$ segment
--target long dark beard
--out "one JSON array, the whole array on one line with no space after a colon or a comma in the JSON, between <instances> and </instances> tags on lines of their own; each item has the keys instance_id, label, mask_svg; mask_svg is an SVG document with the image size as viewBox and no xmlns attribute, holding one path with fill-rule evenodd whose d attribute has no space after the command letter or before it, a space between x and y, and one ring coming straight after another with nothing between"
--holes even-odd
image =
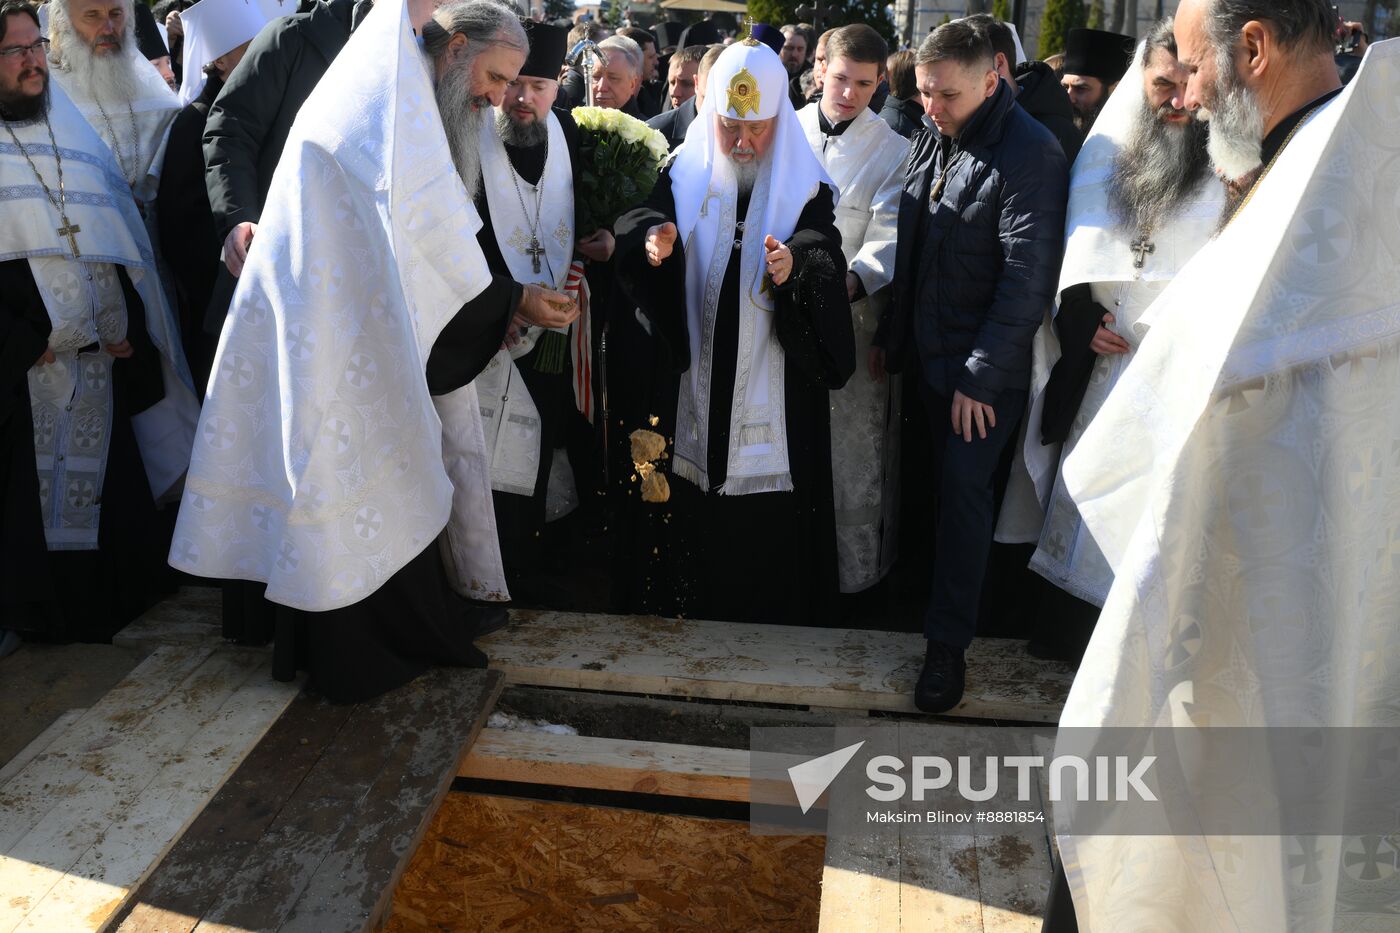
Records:
<instances>
[{"instance_id":1,"label":"long dark beard","mask_svg":"<svg viewBox=\"0 0 1400 933\"><path fill-rule=\"evenodd\" d=\"M435 94L454 165L470 196L474 201L481 190L482 177L479 142L481 128L492 111L489 99L472 95L470 89L471 65L475 55L467 54L444 72L435 89Z\"/></svg>"},{"instance_id":2,"label":"long dark beard","mask_svg":"<svg viewBox=\"0 0 1400 933\"><path fill-rule=\"evenodd\" d=\"M519 148L532 148L544 145L548 137L548 126L541 120L535 119L523 124L516 121L504 110L497 110L495 118L495 126L500 137L506 145Z\"/></svg>"},{"instance_id":3,"label":"long dark beard","mask_svg":"<svg viewBox=\"0 0 1400 933\"><path fill-rule=\"evenodd\" d=\"M0 98L0 118L9 123L31 123L40 119L49 110L49 83L46 76L43 91L36 96L21 96Z\"/></svg>"},{"instance_id":4,"label":"long dark beard","mask_svg":"<svg viewBox=\"0 0 1400 933\"><path fill-rule=\"evenodd\" d=\"M1155 111L1144 100L1126 144L1115 159L1108 187L1109 202L1116 218L1125 229L1134 234L1156 229L1163 220L1179 207L1209 172L1210 160L1207 148L1207 125L1193 118L1183 125L1163 123L1159 115L1170 111L1170 105Z\"/></svg>"}]
</instances>

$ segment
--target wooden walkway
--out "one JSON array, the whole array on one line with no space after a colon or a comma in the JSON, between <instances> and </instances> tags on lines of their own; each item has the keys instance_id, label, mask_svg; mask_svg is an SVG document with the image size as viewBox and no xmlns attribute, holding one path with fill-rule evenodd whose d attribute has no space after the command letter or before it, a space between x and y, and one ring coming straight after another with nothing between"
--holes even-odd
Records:
<instances>
[{"instance_id":1,"label":"wooden walkway","mask_svg":"<svg viewBox=\"0 0 1400 933\"><path fill-rule=\"evenodd\" d=\"M912 701L913 686L921 667L925 642L921 634L668 619L653 617L515 610L508 627L478 642L509 684L816 707L857 712L880 711L920 715ZM1073 670L1062 663L1031 658L1020 641L976 638L968 653L967 696L948 716L1044 723L1056 722L1073 679ZM118 643L137 646L178 643L203 644L218 638L216 600L205 591L186 589L119 634Z\"/></svg>"},{"instance_id":2,"label":"wooden walkway","mask_svg":"<svg viewBox=\"0 0 1400 933\"><path fill-rule=\"evenodd\" d=\"M923 660L925 640L919 634L569 613L519 611L512 613L512 625L478 643L510 683L644 694L918 714L911 697ZM977 638L967 656L967 696L948 716L1049 723L1057 721L1074 674L1067 665L1030 658L1019 641Z\"/></svg>"},{"instance_id":3,"label":"wooden walkway","mask_svg":"<svg viewBox=\"0 0 1400 933\"><path fill-rule=\"evenodd\" d=\"M383 920L394 886L454 776L743 803L751 794L748 751L614 737L570 736L483 729L485 720L506 684L588 698L593 713L615 701L621 722L639 695L810 708L842 717L877 711L917 715L909 696L922 659L922 637L911 634L519 611L507 628L479 643L491 659L491 671L439 670L373 703L338 708L270 679L268 652L227 647L219 636L217 593L190 588L120 634L119 643L153 653L92 709L70 711L0 771L0 931L20 930L219 931L270 929L324 933L367 930ZM870 845L827 839L820 926L825 931L983 930L1034 933L1048 888L1051 844L1043 834L938 836L912 831ZM1073 677L1068 667L1029 658L1016 642L978 639L969 653L969 695L952 716L1053 723Z\"/></svg>"},{"instance_id":4,"label":"wooden walkway","mask_svg":"<svg viewBox=\"0 0 1400 933\"><path fill-rule=\"evenodd\" d=\"M352 707L332 705L306 695L300 696L138 892L117 929L123 933L184 933L223 930L268 930L334 933L374 929L382 921L396 882L449 789L463 755L474 740L502 687L501 675L485 671L440 668L381 698Z\"/></svg>"},{"instance_id":5,"label":"wooden walkway","mask_svg":"<svg viewBox=\"0 0 1400 933\"><path fill-rule=\"evenodd\" d=\"M50 931L100 928L120 907L297 694L297 687L272 680L266 653L204 647L165 647L158 649L92 708L61 719L12 763L0 794L0 930Z\"/></svg>"}]
</instances>

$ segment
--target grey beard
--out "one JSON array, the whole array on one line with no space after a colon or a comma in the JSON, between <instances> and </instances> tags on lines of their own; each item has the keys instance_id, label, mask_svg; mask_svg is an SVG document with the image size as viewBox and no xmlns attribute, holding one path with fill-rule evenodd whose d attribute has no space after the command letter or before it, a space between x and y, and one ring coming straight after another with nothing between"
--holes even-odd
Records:
<instances>
[{"instance_id":1,"label":"grey beard","mask_svg":"<svg viewBox=\"0 0 1400 933\"><path fill-rule=\"evenodd\" d=\"M453 163L473 202L481 191L482 175L479 143L481 129L492 110L489 100L473 96L470 91L470 70L474 55L468 54L447 70L438 83L435 93Z\"/></svg>"},{"instance_id":2,"label":"grey beard","mask_svg":"<svg viewBox=\"0 0 1400 933\"><path fill-rule=\"evenodd\" d=\"M537 119L525 124L518 123L504 110L496 110L495 123L498 134L505 145L520 148L532 148L544 145L548 137L548 126L542 121Z\"/></svg>"},{"instance_id":3,"label":"grey beard","mask_svg":"<svg viewBox=\"0 0 1400 933\"><path fill-rule=\"evenodd\" d=\"M1243 178L1261 165L1265 122L1263 113L1254 94L1238 78L1233 69L1233 62L1221 70L1215 89L1215 106L1209 110L1209 154L1216 168L1229 180L1236 181Z\"/></svg>"},{"instance_id":4,"label":"grey beard","mask_svg":"<svg viewBox=\"0 0 1400 933\"><path fill-rule=\"evenodd\" d=\"M91 47L75 34L64 37L61 46L63 50L62 70L68 77L68 86L73 87L92 100L107 103L129 104L135 101L141 89L137 66L150 66L136 55L134 42L124 41L120 49L96 56Z\"/></svg>"},{"instance_id":5,"label":"grey beard","mask_svg":"<svg viewBox=\"0 0 1400 933\"><path fill-rule=\"evenodd\" d=\"M1109 202L1116 218L1131 234L1153 230L1186 199L1208 173L1210 160L1207 150L1208 126L1193 117L1184 125L1173 125L1162 122L1153 108L1144 99L1126 144L1115 159L1108 187Z\"/></svg>"}]
</instances>

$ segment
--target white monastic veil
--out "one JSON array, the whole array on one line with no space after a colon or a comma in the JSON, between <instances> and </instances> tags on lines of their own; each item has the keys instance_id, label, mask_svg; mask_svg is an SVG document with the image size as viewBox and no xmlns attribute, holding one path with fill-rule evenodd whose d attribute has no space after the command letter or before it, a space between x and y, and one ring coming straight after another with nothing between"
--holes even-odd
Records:
<instances>
[{"instance_id":1,"label":"white monastic veil","mask_svg":"<svg viewBox=\"0 0 1400 933\"><path fill-rule=\"evenodd\" d=\"M273 179L265 210L221 338L171 553L171 565L197 575L267 582L267 599L303 610L327 610L354 604L371 594L443 532L449 576L460 593L478 598L505 600L478 403L472 385L434 400L425 385L425 361L440 331L462 305L485 289L491 277L475 237L482 224L453 165L434 95L429 62L411 31L404 1L377 3L302 108Z\"/></svg>"},{"instance_id":2,"label":"white monastic veil","mask_svg":"<svg viewBox=\"0 0 1400 933\"><path fill-rule=\"evenodd\" d=\"M1035 335L1028 414L997 530L997 540L1007 543L1037 542L1061 454L1061 444L1042 445L1040 435L1045 390L1052 368L1063 354L1052 321L1059 311L1059 296L1068 288L1086 283L1151 282L1171 280L1212 236L1224 204L1224 187L1209 175L1189 200L1179 206L1163 228L1152 235L1154 252L1145 258L1143 269L1136 269L1130 244L1136 235L1122 230L1110 203L1109 188L1115 160L1128 141L1143 104L1143 43L1139 43L1129 68L1100 113L1071 168L1066 225L1066 246L1056 293L1055 307Z\"/></svg>"},{"instance_id":3,"label":"white monastic veil","mask_svg":"<svg viewBox=\"0 0 1400 933\"><path fill-rule=\"evenodd\" d=\"M1302 125L1237 219L1181 272L1151 309L1153 332L1065 465L1066 483L1117 576L1060 720L1062 726L1400 726L1400 447L1400 98L1400 40L1373 45L1351 86ZM1369 931L1395 928L1398 872L1370 873L1367 853L1395 859L1394 840L1351 837L1074 836L1060 828L1060 843L1081 929L1090 932L1144 929L1211 931ZM1343 756L1322 763L1340 808L1363 787ZM1278 777L1265 762L1244 793L1265 795Z\"/></svg>"},{"instance_id":4,"label":"white monastic veil","mask_svg":"<svg viewBox=\"0 0 1400 933\"><path fill-rule=\"evenodd\" d=\"M763 290L765 269L764 235L784 241L791 237L804 207L824 182L831 190L834 204L839 192L809 146L786 91L786 72L776 54L765 45L747 40L727 48L709 72L704 103L669 168L679 236L684 245L691 365L682 382L677 422L675 473L709 491L707 464L710 361L710 333L737 221L762 223L757 235L744 236L740 259L741 324L727 478L719 493L733 495L792 489L786 434L783 351L774 334L772 300ZM737 183L730 158L719 150L714 128L717 112L735 119L778 119L766 166L754 186L746 219L734 217ZM756 83L758 113L727 110L730 81L745 70Z\"/></svg>"}]
</instances>

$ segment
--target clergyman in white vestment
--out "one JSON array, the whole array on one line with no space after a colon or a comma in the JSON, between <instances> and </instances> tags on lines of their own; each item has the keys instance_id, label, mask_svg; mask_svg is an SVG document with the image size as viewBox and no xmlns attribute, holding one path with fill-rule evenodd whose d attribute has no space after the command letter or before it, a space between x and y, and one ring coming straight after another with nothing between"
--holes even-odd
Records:
<instances>
[{"instance_id":1,"label":"clergyman in white vestment","mask_svg":"<svg viewBox=\"0 0 1400 933\"><path fill-rule=\"evenodd\" d=\"M492 276L475 237L481 224L471 194L480 184L479 131L525 58L526 36L512 12L487 0L440 6L417 41L403 3L379 3L353 36L303 108L273 180L268 205L239 283L216 357L171 554L172 565L198 575L264 584L266 601L301 611L297 625L277 626L274 674L290 678L298 665L309 667L313 684L331 699L355 701L404 683L433 663L486 664L470 642L486 622L504 615L467 602L507 600L490 497L487 459L474 378L497 351L513 318L554 326L569 323L574 305L558 293ZM309 644L308 657L290 650L289 640Z\"/></svg>"},{"instance_id":2,"label":"clergyman in white vestment","mask_svg":"<svg viewBox=\"0 0 1400 933\"><path fill-rule=\"evenodd\" d=\"M1354 82L1340 91L1325 4L1302 0L1272 2L1259 17L1205 24L1212 3L1186 0L1176 13L1180 59L1193 69L1186 104L1210 108L1213 161L1233 179L1244 175L1239 208L1227 226L1184 268L1144 316L1154 330L1063 467L1067 486L1116 578L1064 710L1060 726L1285 727L1387 727L1400 726L1400 460L1400 99L1400 41L1372 45ZM1197 933L1321 933L1396 929L1399 895L1393 808L1375 816L1375 836L1238 836L1204 825L1196 836L1087 836L1056 827L1080 931L1187 930ZM1339 809L1363 787L1344 754L1321 762L1263 761L1243 793L1270 788L1284 768L1326 769ZM1291 33L1274 16L1311 24ZM1209 770L1187 778L1209 785Z\"/></svg>"},{"instance_id":3,"label":"clergyman in white vestment","mask_svg":"<svg viewBox=\"0 0 1400 933\"><path fill-rule=\"evenodd\" d=\"M1226 190L1211 170L1206 145L1207 125L1183 109L1187 73L1178 61L1171 17L1156 24L1136 53L1133 64L1102 111L1071 170L1066 246L1054 316L1037 331L1033 359L1032 394L1024 439L999 521L998 540L1010 543L1039 542L1029 566L1078 601L1055 600L1041 617L1041 626L1075 626L1065 615L1086 616L1088 628L1112 585L1113 576L1065 488L1058 465L1071 452L1148 335L1141 316L1216 229ZM1064 635L1075 641L1074 655L1081 651L1088 630ZM1055 633L1036 632L1047 646L1060 643Z\"/></svg>"},{"instance_id":4,"label":"clergyman in white vestment","mask_svg":"<svg viewBox=\"0 0 1400 933\"><path fill-rule=\"evenodd\" d=\"M869 25L851 25L835 31L827 40L823 97L799 111L798 117L810 146L840 190L835 216L846 261L858 368L844 388L831 392L832 466L840 585L843 592L858 592L876 584L887 574L897 555L900 400L899 377L875 378L865 364L894 272L895 237L908 143L867 106L884 72L887 44Z\"/></svg>"}]
</instances>

